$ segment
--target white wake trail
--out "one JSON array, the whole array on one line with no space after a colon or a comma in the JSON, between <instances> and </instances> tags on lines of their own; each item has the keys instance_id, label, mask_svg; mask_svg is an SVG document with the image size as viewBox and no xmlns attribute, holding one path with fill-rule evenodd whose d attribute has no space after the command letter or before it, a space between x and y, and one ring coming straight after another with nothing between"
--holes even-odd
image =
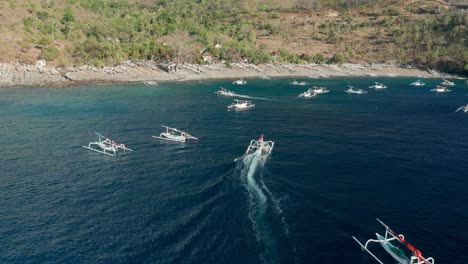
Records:
<instances>
[{"instance_id":1,"label":"white wake trail","mask_svg":"<svg viewBox=\"0 0 468 264\"><path fill-rule=\"evenodd\" d=\"M259 152L254 154L243 157L240 161L241 171L241 179L244 179L246 184L246 188L249 194L249 200L250 204L249 213L249 217L252 222L253 230L258 241L263 249L260 258L263 263L279 263L277 243L271 224L268 218L267 211L269 207L269 200L271 200L271 194L261 179L262 170L268 157L263 155ZM258 183L255 176L257 172L260 172L260 180Z\"/></svg>"},{"instance_id":2,"label":"white wake trail","mask_svg":"<svg viewBox=\"0 0 468 264\"><path fill-rule=\"evenodd\" d=\"M235 97L243 98L252 99L263 100L268 101L272 101L272 99L260 97L249 96L247 95L236 94Z\"/></svg>"}]
</instances>

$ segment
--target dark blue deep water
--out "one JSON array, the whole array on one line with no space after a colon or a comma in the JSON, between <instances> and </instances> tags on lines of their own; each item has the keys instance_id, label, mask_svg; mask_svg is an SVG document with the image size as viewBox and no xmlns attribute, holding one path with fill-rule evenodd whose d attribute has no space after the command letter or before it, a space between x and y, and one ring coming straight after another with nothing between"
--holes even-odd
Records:
<instances>
[{"instance_id":1,"label":"dark blue deep water","mask_svg":"<svg viewBox=\"0 0 468 264\"><path fill-rule=\"evenodd\" d=\"M437 263L468 263L468 113L453 113L460 106L468 103L468 86L460 80L449 94L436 94L428 90L441 80L424 80L428 85L421 87L408 86L415 79L399 78L333 78L309 81L329 88L332 92L309 100L302 100L296 97L305 87L289 86L290 79L248 80L248 85L233 87L232 80L166 83L151 87L140 84L71 87L65 88L0 88L0 263L298 263L376 263L362 252L351 236L355 234L362 242L385 230L374 219L383 220L429 257L434 257ZM99 131L136 151L112 158L80 147L96 139L92 131ZM213 94L220 85L239 93L270 100L253 99L257 108L247 112L227 112L226 107L233 100ZM270 158L232 162L245 151L251 139L256 139L263 132L266 140L276 141ZM201 138L198 143L184 144L158 141L150 136L161 133L161 124L184 129ZM366 88L376 80L386 83L390 89L379 91L370 90L368 95L345 95L346 83ZM373 248L388 263L394 264L376 244Z\"/></svg>"}]
</instances>

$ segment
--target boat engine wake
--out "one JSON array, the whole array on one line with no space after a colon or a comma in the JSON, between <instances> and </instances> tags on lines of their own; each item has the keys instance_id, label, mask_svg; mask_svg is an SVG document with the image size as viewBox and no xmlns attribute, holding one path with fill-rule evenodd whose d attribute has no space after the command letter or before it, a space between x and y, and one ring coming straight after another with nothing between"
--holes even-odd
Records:
<instances>
[{"instance_id":1,"label":"boat engine wake","mask_svg":"<svg viewBox=\"0 0 468 264\"><path fill-rule=\"evenodd\" d=\"M270 101L274 101L271 99L262 97L258 97L245 95L236 94L236 97L251 99L261 100Z\"/></svg>"},{"instance_id":2,"label":"boat engine wake","mask_svg":"<svg viewBox=\"0 0 468 264\"><path fill-rule=\"evenodd\" d=\"M289 232L278 201L273 195L266 186L263 181L263 169L269 155L263 155L259 152L251 155L247 155L238 160L237 171L240 171L240 177L244 184L248 192L249 197L249 217L252 223L254 233L256 238L260 245L261 251L260 258L263 263L281 263L278 253L278 238L274 232L274 221L270 219L271 213L280 216L281 225L284 233L287 237Z\"/></svg>"}]
</instances>

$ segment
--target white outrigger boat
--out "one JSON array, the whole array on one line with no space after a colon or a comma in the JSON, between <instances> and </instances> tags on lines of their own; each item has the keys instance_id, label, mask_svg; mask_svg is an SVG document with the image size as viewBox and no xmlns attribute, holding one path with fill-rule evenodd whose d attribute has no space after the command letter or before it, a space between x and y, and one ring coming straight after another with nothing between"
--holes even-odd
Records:
<instances>
[{"instance_id":1,"label":"white outrigger boat","mask_svg":"<svg viewBox=\"0 0 468 264\"><path fill-rule=\"evenodd\" d=\"M310 88L308 90L298 95L298 97L307 98L305 99L315 97L317 94L312 90L314 89Z\"/></svg>"},{"instance_id":2,"label":"white outrigger boat","mask_svg":"<svg viewBox=\"0 0 468 264\"><path fill-rule=\"evenodd\" d=\"M468 103L467 105L459 107L455 112L462 111L466 113L468 112Z\"/></svg>"},{"instance_id":3,"label":"white outrigger boat","mask_svg":"<svg viewBox=\"0 0 468 264\"><path fill-rule=\"evenodd\" d=\"M216 92L215 93L219 95L228 96L237 96L237 94L222 87L220 87L220 89Z\"/></svg>"},{"instance_id":4,"label":"white outrigger boat","mask_svg":"<svg viewBox=\"0 0 468 264\"><path fill-rule=\"evenodd\" d=\"M414 82L409 85L416 86L423 86L426 84L420 80L418 80Z\"/></svg>"},{"instance_id":5,"label":"white outrigger boat","mask_svg":"<svg viewBox=\"0 0 468 264\"><path fill-rule=\"evenodd\" d=\"M313 90L312 91L316 94L321 94L328 93L329 91L329 90L323 87L315 86L313 86Z\"/></svg>"},{"instance_id":6,"label":"white outrigger boat","mask_svg":"<svg viewBox=\"0 0 468 264\"><path fill-rule=\"evenodd\" d=\"M304 82L299 82L295 80L289 84L293 85L302 86L308 85L308 83L303 81Z\"/></svg>"},{"instance_id":7,"label":"white outrigger boat","mask_svg":"<svg viewBox=\"0 0 468 264\"><path fill-rule=\"evenodd\" d=\"M233 84L242 85L246 84L248 82L246 81L241 78L242 79L236 80L234 81Z\"/></svg>"},{"instance_id":8,"label":"white outrigger boat","mask_svg":"<svg viewBox=\"0 0 468 264\"><path fill-rule=\"evenodd\" d=\"M173 128L162 125L160 126L166 129L166 130L167 131L163 132L158 136L153 136L151 137L156 138L164 140L180 142L189 142L187 141L193 140L197 141L199 139L191 135L186 132Z\"/></svg>"},{"instance_id":9,"label":"white outrigger boat","mask_svg":"<svg viewBox=\"0 0 468 264\"><path fill-rule=\"evenodd\" d=\"M369 88L380 89L386 89L387 87L387 86L381 83L375 82L374 85L369 86Z\"/></svg>"},{"instance_id":10,"label":"white outrigger boat","mask_svg":"<svg viewBox=\"0 0 468 264\"><path fill-rule=\"evenodd\" d=\"M448 87L437 85L436 88L430 90L430 91L434 91L438 93L446 93L452 91L447 88Z\"/></svg>"},{"instance_id":11,"label":"white outrigger boat","mask_svg":"<svg viewBox=\"0 0 468 264\"><path fill-rule=\"evenodd\" d=\"M368 92L364 90L357 88L359 89L356 89L352 86L348 85L349 88L346 90L345 91L346 93L355 94L364 94Z\"/></svg>"},{"instance_id":12,"label":"white outrigger boat","mask_svg":"<svg viewBox=\"0 0 468 264\"><path fill-rule=\"evenodd\" d=\"M228 111L233 110L238 111L247 110L255 107L255 103L254 105L251 101L242 100L234 99L235 102L228 106L227 105Z\"/></svg>"},{"instance_id":13,"label":"white outrigger boat","mask_svg":"<svg viewBox=\"0 0 468 264\"><path fill-rule=\"evenodd\" d=\"M455 83L447 80L445 79L444 78L442 83L439 84L443 85L450 86L455 86Z\"/></svg>"},{"instance_id":14,"label":"white outrigger boat","mask_svg":"<svg viewBox=\"0 0 468 264\"><path fill-rule=\"evenodd\" d=\"M146 85L151 86L159 85L158 84L156 81L147 81L143 83Z\"/></svg>"},{"instance_id":15,"label":"white outrigger boat","mask_svg":"<svg viewBox=\"0 0 468 264\"><path fill-rule=\"evenodd\" d=\"M234 159L235 162L244 157L256 154L260 154L264 156L266 156L270 155L274 146L274 141L264 141L263 136L263 134L261 134L258 140L251 140L251 141L246 151L243 156L238 158Z\"/></svg>"},{"instance_id":16,"label":"white outrigger boat","mask_svg":"<svg viewBox=\"0 0 468 264\"><path fill-rule=\"evenodd\" d=\"M92 142L89 143L88 146L81 146L84 148L97 152L111 156L116 156L116 155L119 150L128 151L133 151L125 146L124 144L120 144L114 141L99 133L94 131L94 133L98 135L98 141Z\"/></svg>"},{"instance_id":17,"label":"white outrigger boat","mask_svg":"<svg viewBox=\"0 0 468 264\"><path fill-rule=\"evenodd\" d=\"M357 238L353 236L353 238L361 247L364 250L380 263L385 264L371 252L368 247L370 243L379 243L398 263L403 264L434 264L435 262L432 257L427 258L423 257L421 252L413 246L407 242L402 234L398 234L392 230L384 223L381 220L377 219L386 229L385 236L383 236L377 233L376 234L377 239L370 239L363 245ZM410 257L407 256L405 252L400 246L405 246L407 251L411 253ZM395 245L391 242L399 242Z\"/></svg>"},{"instance_id":18,"label":"white outrigger boat","mask_svg":"<svg viewBox=\"0 0 468 264\"><path fill-rule=\"evenodd\" d=\"M267 80L272 78L266 75L263 75L259 77L262 79L267 79Z\"/></svg>"}]
</instances>

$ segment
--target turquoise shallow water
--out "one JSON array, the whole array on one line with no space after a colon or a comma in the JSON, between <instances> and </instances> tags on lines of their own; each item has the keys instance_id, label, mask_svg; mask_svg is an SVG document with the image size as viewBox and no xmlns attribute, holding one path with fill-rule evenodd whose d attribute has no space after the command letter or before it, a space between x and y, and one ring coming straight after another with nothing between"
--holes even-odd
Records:
<instances>
[{"instance_id":1,"label":"turquoise shallow water","mask_svg":"<svg viewBox=\"0 0 468 264\"><path fill-rule=\"evenodd\" d=\"M460 80L449 94L436 94L428 90L441 80L424 80L428 85L421 87L408 86L415 78L332 78L306 81L329 88L331 92L307 101L295 97L307 87L289 85L290 79L249 80L246 86L233 86L232 80L166 83L151 87L140 84L91 86L59 88L0 88L0 263L344 263L373 263L352 239L353 234L363 241L384 231L374 219L379 218L401 233L426 256L434 257L437 263L467 263L468 236L465 221L468 217L468 164L468 114L453 112L460 106L468 103L468 87ZM93 130L99 131L136 151L111 158L80 147L95 139ZM227 112L226 107L233 100L213 94L219 86L244 94L269 100L252 99L257 108L244 112ZM233 159L242 155L251 140L262 134L276 144L268 160L258 157L235 163ZM198 143L184 144L158 141L150 136L161 133L161 124L185 129L201 139ZM348 84L365 88L375 81L383 81L390 88L382 91L369 90L368 95L348 95L343 92ZM376 252L384 250L375 245Z\"/></svg>"}]
</instances>

